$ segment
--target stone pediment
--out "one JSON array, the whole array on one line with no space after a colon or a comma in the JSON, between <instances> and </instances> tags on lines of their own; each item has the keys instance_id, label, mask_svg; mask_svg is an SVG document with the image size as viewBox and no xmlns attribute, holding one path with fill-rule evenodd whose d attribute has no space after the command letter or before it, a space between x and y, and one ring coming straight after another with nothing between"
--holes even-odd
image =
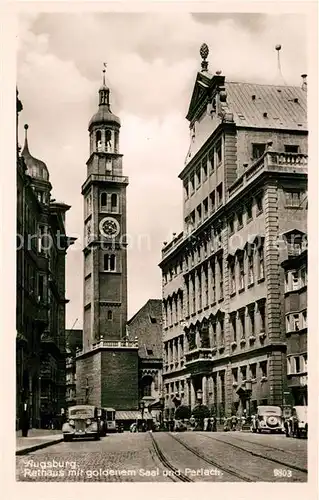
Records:
<instances>
[{"instance_id":1,"label":"stone pediment","mask_svg":"<svg viewBox=\"0 0 319 500\"><path fill-rule=\"evenodd\" d=\"M220 75L212 75L209 71L198 72L196 79L186 119L192 122L196 116L198 110L208 104L212 97L216 92L219 87L224 85L225 77Z\"/></svg>"}]
</instances>

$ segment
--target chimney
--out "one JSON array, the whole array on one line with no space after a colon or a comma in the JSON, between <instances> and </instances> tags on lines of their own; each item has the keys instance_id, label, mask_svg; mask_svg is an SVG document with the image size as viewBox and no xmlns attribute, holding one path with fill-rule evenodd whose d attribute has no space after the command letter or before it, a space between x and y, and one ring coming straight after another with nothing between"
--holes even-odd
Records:
<instances>
[{"instance_id":1,"label":"chimney","mask_svg":"<svg viewBox=\"0 0 319 500\"><path fill-rule=\"evenodd\" d=\"M301 85L302 90L306 91L307 89L307 74L302 74L301 77L303 81L302 82L302 87Z\"/></svg>"}]
</instances>

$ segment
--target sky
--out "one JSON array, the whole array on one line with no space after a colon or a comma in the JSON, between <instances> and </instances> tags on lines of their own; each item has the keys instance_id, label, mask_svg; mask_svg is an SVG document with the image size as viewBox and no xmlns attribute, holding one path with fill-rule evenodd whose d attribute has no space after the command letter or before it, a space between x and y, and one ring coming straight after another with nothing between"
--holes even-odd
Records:
<instances>
[{"instance_id":1,"label":"sky","mask_svg":"<svg viewBox=\"0 0 319 500\"><path fill-rule=\"evenodd\" d=\"M131 244L128 250L128 314L130 318L149 298L161 298L161 275L159 266L163 241L170 241L173 233L182 231L182 185L177 175L182 171L189 144L189 130L186 115L197 72L200 68L199 48L204 41L211 49L208 59L210 72L221 70L228 81L248 81L258 83L274 83L277 75L276 44L282 44L281 63L283 77L288 84L301 86L300 74L307 73L306 21L301 15L287 14L282 15L214 13L76 13L21 13L19 20L17 75L19 94L24 108L20 115L19 143L23 145L24 137L23 124L29 123L28 140L31 154L47 163L53 188L52 197L73 206L67 213L67 234L79 239L68 251L66 277L67 297L70 301L67 307L67 328L82 328L83 232L83 217L81 187L86 177L86 162L89 156L88 122L98 107L98 89L101 83L103 62L107 62L107 83L111 89L111 108L121 118L120 151L123 155L123 175L128 175L130 180L127 190L127 221Z\"/></svg>"}]
</instances>

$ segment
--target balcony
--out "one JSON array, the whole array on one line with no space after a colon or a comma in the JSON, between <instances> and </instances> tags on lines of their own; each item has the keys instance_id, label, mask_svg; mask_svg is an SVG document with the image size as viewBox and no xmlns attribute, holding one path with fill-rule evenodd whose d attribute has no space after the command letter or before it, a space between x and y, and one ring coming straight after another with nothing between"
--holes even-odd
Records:
<instances>
[{"instance_id":1,"label":"balcony","mask_svg":"<svg viewBox=\"0 0 319 500\"><path fill-rule=\"evenodd\" d=\"M76 357L82 356L84 354L100 349L138 349L138 341L120 340L116 341L112 341L100 340L100 341L93 344L92 344L88 350L78 350L76 353Z\"/></svg>"},{"instance_id":2,"label":"balcony","mask_svg":"<svg viewBox=\"0 0 319 500\"><path fill-rule=\"evenodd\" d=\"M229 189L229 196L232 197L246 185L250 183L263 172L295 173L307 174L308 168L308 155L300 153L290 153L270 151L267 151L250 166L246 170L243 175L236 180Z\"/></svg>"},{"instance_id":3,"label":"balcony","mask_svg":"<svg viewBox=\"0 0 319 500\"><path fill-rule=\"evenodd\" d=\"M127 176L112 175L102 174L91 174L86 180L84 184L82 186L82 194L90 183L99 182L105 182L117 184L123 184L127 185L129 184L129 180Z\"/></svg>"},{"instance_id":4,"label":"balcony","mask_svg":"<svg viewBox=\"0 0 319 500\"><path fill-rule=\"evenodd\" d=\"M213 358L215 353L216 353L216 349L208 348L196 348L192 350L185 353L185 364L186 366L190 364L190 363L199 362L203 362L212 361Z\"/></svg>"}]
</instances>

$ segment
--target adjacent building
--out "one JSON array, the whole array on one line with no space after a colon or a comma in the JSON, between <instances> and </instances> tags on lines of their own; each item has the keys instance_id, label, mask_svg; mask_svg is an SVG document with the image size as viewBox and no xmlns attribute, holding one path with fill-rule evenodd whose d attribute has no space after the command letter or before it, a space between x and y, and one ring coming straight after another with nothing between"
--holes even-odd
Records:
<instances>
[{"instance_id":1,"label":"adjacent building","mask_svg":"<svg viewBox=\"0 0 319 500\"><path fill-rule=\"evenodd\" d=\"M161 415L162 395L162 299L149 299L146 303L127 323L127 332L130 340L137 340L138 346L139 369L138 374L139 396L139 401L150 413L156 417Z\"/></svg>"},{"instance_id":2,"label":"adjacent building","mask_svg":"<svg viewBox=\"0 0 319 500\"><path fill-rule=\"evenodd\" d=\"M68 407L76 404L76 355L77 351L81 351L83 347L83 331L80 329L67 329L66 332L66 398L66 406Z\"/></svg>"},{"instance_id":3,"label":"adjacent building","mask_svg":"<svg viewBox=\"0 0 319 500\"><path fill-rule=\"evenodd\" d=\"M303 252L306 242L300 235L307 233L307 97L305 75L301 87L229 82L219 71L213 74L208 71L208 46L201 46L202 65L197 75L187 115L190 126L191 141L184 168L180 174L184 198L183 208L184 218L183 231L163 247L161 264L163 283L163 340L164 344L163 381L165 392L165 417L173 418L176 400L192 407L200 400L218 417L253 410L259 404L281 405L287 389L286 355L287 349L284 288L285 278L282 262L287 260L289 251Z\"/></svg>"},{"instance_id":4,"label":"adjacent building","mask_svg":"<svg viewBox=\"0 0 319 500\"><path fill-rule=\"evenodd\" d=\"M76 356L76 396L78 404L84 402L102 407L111 407L117 410L138 410L138 342L129 340L126 333L127 315L127 261L126 222L126 190L129 179L123 175L122 160L119 143L120 135L120 118L111 112L110 99L110 90L106 85L103 75L103 83L99 90L99 103L98 110L89 122L89 136L90 156L87 162L87 177L82 187L84 206L84 299L83 322L83 350Z\"/></svg>"},{"instance_id":5,"label":"adjacent building","mask_svg":"<svg viewBox=\"0 0 319 500\"><path fill-rule=\"evenodd\" d=\"M285 395L286 402L295 406L302 405L307 405L308 401L307 389L308 383L307 358L307 272L307 250L299 252L292 248L288 254L288 259L282 262L282 266L285 272L285 292L284 297L286 328L287 356L287 379L288 377L287 390ZM305 235L301 233L295 237L300 240L305 239Z\"/></svg>"},{"instance_id":6,"label":"adjacent building","mask_svg":"<svg viewBox=\"0 0 319 500\"><path fill-rule=\"evenodd\" d=\"M49 197L52 188L49 178L49 172L44 162L32 156L29 150L27 131L29 126L25 125L25 141L22 154L17 144L17 265L16 352L16 424L18 429L21 412L27 408L30 418L30 424L34 427L44 426L58 417L65 406L65 306L67 302L65 295L65 259L68 246L74 242L74 238L68 238L65 233L65 213L71 207L63 203L57 203ZM22 104L17 95L17 115L22 109Z\"/></svg>"}]
</instances>

